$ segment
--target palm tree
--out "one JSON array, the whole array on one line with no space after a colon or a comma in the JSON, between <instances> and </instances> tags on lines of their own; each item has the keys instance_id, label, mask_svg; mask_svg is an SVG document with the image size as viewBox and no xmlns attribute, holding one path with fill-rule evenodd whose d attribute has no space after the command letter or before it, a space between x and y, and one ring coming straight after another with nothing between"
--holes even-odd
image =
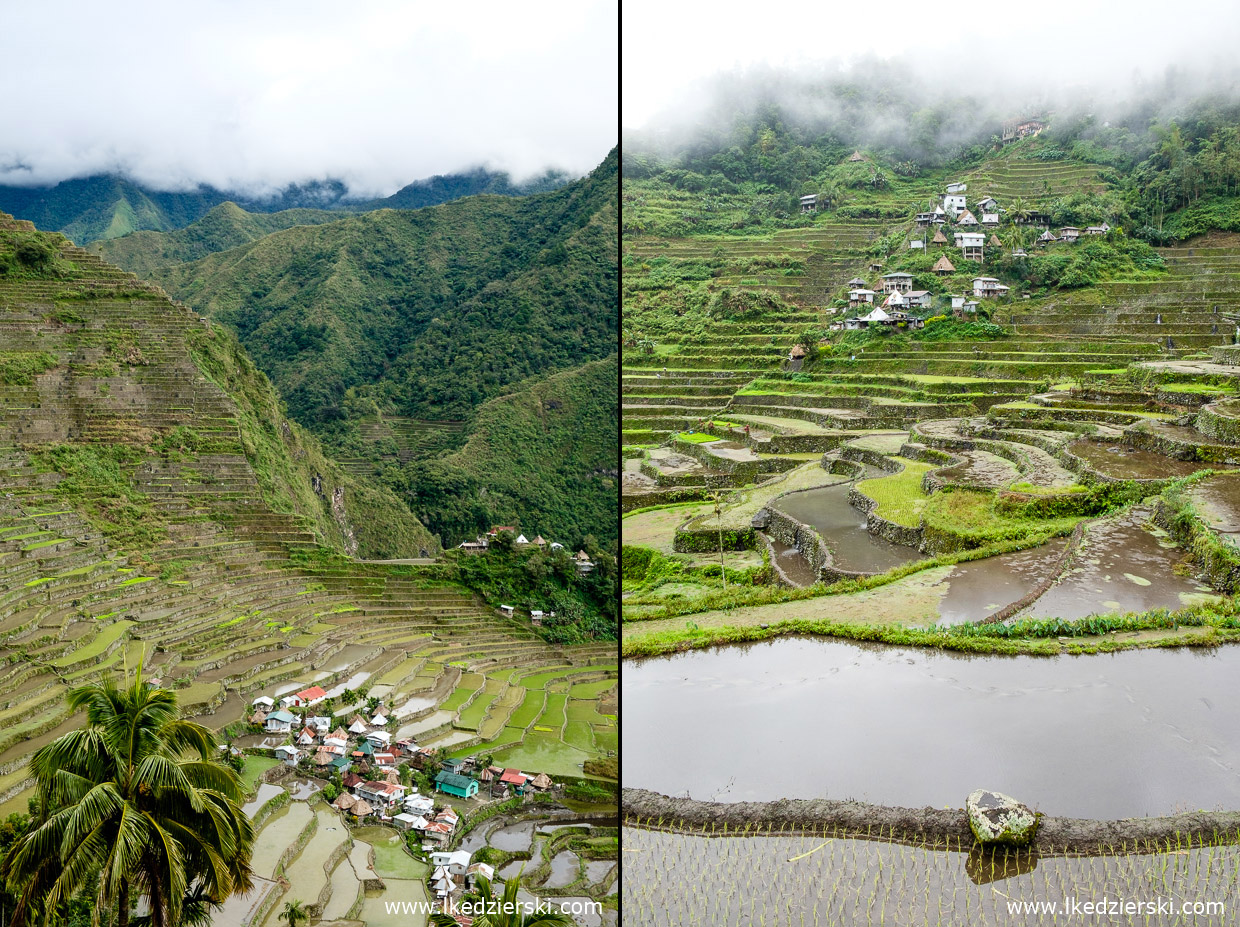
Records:
<instances>
[{"instance_id":1,"label":"palm tree","mask_svg":"<svg viewBox=\"0 0 1240 927\"><path fill-rule=\"evenodd\" d=\"M502 897L484 912L473 916L473 927L571 927L575 923L570 916L558 910L541 910L529 913L518 900L520 881L519 876L505 880ZM494 897L491 882L480 875L477 880L476 898L485 901L492 901ZM458 921L444 913L431 914L430 923L436 927L456 927ZM475 912L479 909L472 907Z\"/></svg>"},{"instance_id":2,"label":"palm tree","mask_svg":"<svg viewBox=\"0 0 1240 927\"><path fill-rule=\"evenodd\" d=\"M283 909L277 920L287 923L289 927L299 927L300 924L306 923L311 919L303 904L300 900L292 900L284 903Z\"/></svg>"},{"instance_id":3,"label":"palm tree","mask_svg":"<svg viewBox=\"0 0 1240 927\"><path fill-rule=\"evenodd\" d=\"M29 762L36 784L36 811L31 832L15 845L3 863L3 876L19 901L11 922L16 925L47 921L48 915L97 879L94 922L106 920L115 904L119 927L129 926L131 903L143 895L148 900L150 927L176 926L205 906L219 906L231 894L252 888L250 858L254 831L241 809L243 790L238 774L221 761L214 735L204 726L181 719L175 692L145 683L140 665L136 677L123 688L110 679L73 688L66 699L70 712L86 711L87 725L40 748Z\"/></svg>"}]
</instances>

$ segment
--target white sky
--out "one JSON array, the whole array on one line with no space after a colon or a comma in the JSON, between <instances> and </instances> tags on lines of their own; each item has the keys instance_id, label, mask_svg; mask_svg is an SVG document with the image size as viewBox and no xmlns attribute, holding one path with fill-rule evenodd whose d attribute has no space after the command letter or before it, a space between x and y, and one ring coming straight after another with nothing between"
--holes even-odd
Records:
<instances>
[{"instance_id":1,"label":"white sky","mask_svg":"<svg viewBox=\"0 0 1240 927\"><path fill-rule=\"evenodd\" d=\"M482 164L523 177L553 166L581 174L596 166L617 142L618 50L617 0L471 0L465 3L383 0L211 0L0 2L0 183L46 182L118 169L152 185L173 188L202 181L227 189L258 190L330 176L344 179L356 192L389 194L412 180Z\"/></svg>"},{"instance_id":2,"label":"white sky","mask_svg":"<svg viewBox=\"0 0 1240 927\"><path fill-rule=\"evenodd\" d=\"M1171 64L1192 69L1234 64L1240 56L1240 4L1234 0L987 0L969 3L925 0L814 0L719 0L709 5L688 0L625 0L622 33L623 102L622 121L625 130L655 127L697 107L708 92L705 79L721 72L747 71L756 67L809 68L866 54L911 59L937 84L959 82L975 94L991 86L1034 85L1044 88L1109 86L1120 90L1135 77L1156 78Z\"/></svg>"}]
</instances>

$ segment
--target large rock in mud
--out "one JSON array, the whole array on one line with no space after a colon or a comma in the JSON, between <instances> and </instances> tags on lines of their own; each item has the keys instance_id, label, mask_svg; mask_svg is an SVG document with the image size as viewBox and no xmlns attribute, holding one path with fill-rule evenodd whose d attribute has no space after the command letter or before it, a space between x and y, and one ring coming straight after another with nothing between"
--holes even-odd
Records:
<instances>
[{"instance_id":1,"label":"large rock in mud","mask_svg":"<svg viewBox=\"0 0 1240 927\"><path fill-rule=\"evenodd\" d=\"M975 790L967 797L966 810L970 827L977 840L984 845L1028 846L1032 842L1038 826L1038 815L1026 805L1007 795L987 790Z\"/></svg>"}]
</instances>

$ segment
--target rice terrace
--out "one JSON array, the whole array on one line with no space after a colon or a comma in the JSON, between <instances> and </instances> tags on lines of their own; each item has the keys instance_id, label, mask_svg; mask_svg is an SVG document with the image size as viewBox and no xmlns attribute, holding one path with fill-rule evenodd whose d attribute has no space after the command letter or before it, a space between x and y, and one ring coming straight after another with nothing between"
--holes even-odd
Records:
<instances>
[{"instance_id":1,"label":"rice terrace","mask_svg":"<svg viewBox=\"0 0 1240 927\"><path fill-rule=\"evenodd\" d=\"M425 923L428 915L388 914L387 901L444 903L484 878L521 880L521 893L576 903L584 924L615 923L617 702L615 642L550 643L527 611L501 610L467 587L433 535L394 504L382 525L346 473L325 459L316 442L284 417L273 388L226 330L64 238L0 214L0 364L0 616L4 653L0 701L0 816L24 815L34 794L30 757L83 723L66 702L66 692L103 677L132 679L139 667L151 683L173 691L182 713L218 735L248 794L243 810L254 827L253 890L230 898L209 922L234 927L281 923L291 904L298 919L337 924ZM362 522L408 542L416 556L394 562L349 557ZM489 845L486 835L510 825L551 828L515 847Z\"/></svg>"},{"instance_id":2,"label":"rice terrace","mask_svg":"<svg viewBox=\"0 0 1240 927\"><path fill-rule=\"evenodd\" d=\"M1210 180L1188 195L1171 168L1225 149L1230 172L1240 167L1233 116L1209 115L1183 134L1039 113L976 131L980 139L915 164L908 138L866 147L845 117L813 119L767 103L675 150L635 142L624 152L622 649L625 661L624 902L643 924L1026 924L1060 922L1026 903L1109 897L1200 901L1192 917L1144 907L1137 923L1230 924L1239 893L1240 781L1233 693L1240 619L1234 600L1240 572L1240 238L1234 180ZM843 80L810 90L910 119L902 92Z\"/></svg>"}]
</instances>

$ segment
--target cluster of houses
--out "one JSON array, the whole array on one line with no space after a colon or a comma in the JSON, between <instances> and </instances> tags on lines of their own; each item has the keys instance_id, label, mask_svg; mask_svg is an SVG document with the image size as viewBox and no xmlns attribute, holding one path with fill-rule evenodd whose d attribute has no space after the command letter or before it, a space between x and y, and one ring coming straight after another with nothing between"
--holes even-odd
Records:
<instances>
[{"instance_id":1,"label":"cluster of houses","mask_svg":"<svg viewBox=\"0 0 1240 927\"><path fill-rule=\"evenodd\" d=\"M519 548L528 548L535 547L540 549L563 550L565 545L555 542L549 542L540 535L531 540L512 526L494 526L487 534L478 536L474 541L461 542L457 548L466 553L484 553L500 532L511 532L515 537L515 546ZM595 564L584 550L579 550L573 557L575 567L579 575L584 575L593 571Z\"/></svg>"},{"instance_id":2,"label":"cluster of houses","mask_svg":"<svg viewBox=\"0 0 1240 927\"><path fill-rule=\"evenodd\" d=\"M999 227L1003 211L995 198L988 195L968 207L966 182L949 183L933 210L916 214L915 223L922 228L936 227L929 245L943 247L951 244L942 227L952 222L954 242L964 260L984 261L985 248L1002 247L999 237L991 230ZM876 289L860 276L848 281L848 307L853 310L868 310L864 315L831 323L831 331L864 329L872 325L910 329L925 327L924 323L913 311L933 308L934 296L927 290L913 290L913 274L904 272L883 274ZM953 315L960 320L975 316L981 299L1001 299L1010 295L1010 288L994 277L979 276L973 279L971 295L948 295ZM1075 242L1083 235L1106 235L1112 227L1104 222L1087 228L1063 227L1056 236L1048 227L1036 241L1042 247L1057 242ZM941 278L956 273L956 267L945 252L932 267L932 272ZM1015 131L1040 132L1042 124L1034 119ZM1031 212L1023 221L1048 223L1050 217ZM909 240L909 248L920 249L927 247L924 239ZM1025 256L1025 250L1016 248L1012 256ZM873 272L881 269L881 264L870 265Z\"/></svg>"}]
</instances>

